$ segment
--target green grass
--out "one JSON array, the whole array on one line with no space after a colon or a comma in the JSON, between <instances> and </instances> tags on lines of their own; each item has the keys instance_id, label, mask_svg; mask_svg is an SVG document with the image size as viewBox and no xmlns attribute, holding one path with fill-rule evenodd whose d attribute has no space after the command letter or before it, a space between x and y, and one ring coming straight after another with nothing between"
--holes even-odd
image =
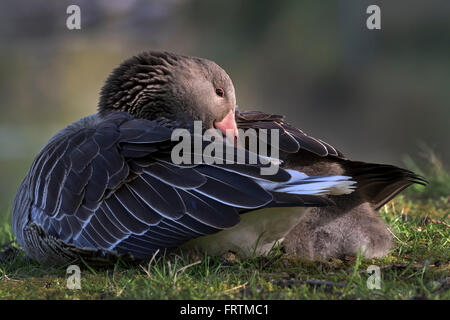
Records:
<instances>
[{"instance_id":1,"label":"green grass","mask_svg":"<svg viewBox=\"0 0 450 320\"><path fill-rule=\"evenodd\" d=\"M361 256L312 262L284 254L281 247L274 248L267 257L255 257L243 260L231 254L226 257L215 257L204 255L192 255L172 254L137 265L128 265L123 261L108 269L94 269L87 265L81 265L81 290L69 290L66 285L68 276L65 267L55 268L43 267L27 258L21 250L8 261L0 262L0 299L218 299L411 299L415 298L438 299L450 299L450 252L449 199L450 181L448 173L435 163L426 173L415 167L431 181L427 188L413 188L389 203L380 211L395 237L395 247L385 258L364 260ZM381 289L370 290L367 286L369 275L366 271L370 265L380 266L381 276ZM9 221L0 221L0 244L14 240Z\"/></svg>"}]
</instances>

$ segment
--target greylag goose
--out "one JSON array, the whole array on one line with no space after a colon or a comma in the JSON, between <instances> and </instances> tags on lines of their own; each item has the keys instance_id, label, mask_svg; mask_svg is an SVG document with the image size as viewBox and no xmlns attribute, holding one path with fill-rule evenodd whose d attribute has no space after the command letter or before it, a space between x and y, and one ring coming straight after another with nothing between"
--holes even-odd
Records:
<instances>
[{"instance_id":1,"label":"greylag goose","mask_svg":"<svg viewBox=\"0 0 450 320\"><path fill-rule=\"evenodd\" d=\"M203 249L215 254L241 247L244 251L256 246L259 253L266 253L275 242L286 237L289 249L294 252L308 240L301 240L295 227L302 224L302 217L314 214L312 208L330 208L323 213L329 219L327 212L353 210L355 205L341 208L341 203L366 203L374 211L411 183L423 183L423 179L408 171L391 166L373 165L348 160L332 146L287 124L282 117L258 112L240 112L235 109L236 102L233 84L227 73L212 61L164 52L147 52L128 59L112 72L101 91L98 112L71 124L52 137L37 155L19 189L13 203L13 228L18 242L30 257L41 263L62 264L81 258L92 264L109 264L119 259L147 259L158 253L180 247ZM234 158L229 162L193 161L197 152L182 151L191 163L176 163L171 155L177 143L173 138L174 131L181 128L193 134L193 121L201 121L203 130L215 128L224 133L213 140L224 148L243 149L245 163L240 163ZM263 174L263 169L274 164L275 160L258 153L256 162L247 161L254 151L246 149L235 141L239 129L254 128L257 132L265 128L278 130L282 165L272 175ZM201 141L203 150L209 145Z\"/></svg>"}]
</instances>

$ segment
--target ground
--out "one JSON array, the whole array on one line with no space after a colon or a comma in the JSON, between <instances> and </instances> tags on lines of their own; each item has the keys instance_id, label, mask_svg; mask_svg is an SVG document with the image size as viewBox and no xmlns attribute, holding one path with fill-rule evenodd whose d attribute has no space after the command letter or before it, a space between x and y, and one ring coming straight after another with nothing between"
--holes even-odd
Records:
<instances>
[{"instance_id":1,"label":"ground","mask_svg":"<svg viewBox=\"0 0 450 320\"><path fill-rule=\"evenodd\" d=\"M427 188L413 187L386 205L380 212L395 237L395 248L384 258L367 260L360 256L314 262L299 259L284 253L282 246L274 247L267 258L256 257L242 260L231 253L223 257L200 255L185 256L175 253L136 265L128 265L122 261L108 269L95 269L86 264L81 263L81 290L67 289L67 267L54 268L44 267L28 259L22 251L16 247L8 219L0 223L0 243L5 243L0 250L0 299L220 299L450 299L450 245L449 204L450 176L436 159L432 159L430 167L425 173L414 167L415 171L424 175L431 181ZM380 278L379 289L369 288L373 278L366 270L372 265L379 267Z\"/></svg>"}]
</instances>

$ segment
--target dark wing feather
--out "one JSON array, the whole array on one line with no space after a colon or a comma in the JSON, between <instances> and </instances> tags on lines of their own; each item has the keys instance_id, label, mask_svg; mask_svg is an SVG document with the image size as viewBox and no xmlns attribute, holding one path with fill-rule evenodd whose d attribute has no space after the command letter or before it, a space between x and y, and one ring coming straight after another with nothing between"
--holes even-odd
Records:
<instances>
[{"instance_id":1,"label":"dark wing feather","mask_svg":"<svg viewBox=\"0 0 450 320\"><path fill-rule=\"evenodd\" d=\"M206 182L206 178L193 169L187 168L182 169L168 163L153 163L143 168L143 172L168 184L172 186L185 189L189 189L196 188L202 186Z\"/></svg>"},{"instance_id":2,"label":"dark wing feather","mask_svg":"<svg viewBox=\"0 0 450 320\"><path fill-rule=\"evenodd\" d=\"M238 128L247 129L253 129L257 130L264 129L271 129L278 130L280 134L279 141L280 150L289 153L295 153L301 149L305 150L322 157L330 155L340 158L344 158L343 154L329 144L308 135L301 130L285 122L284 117L279 115L270 115L262 112L254 111L250 111L242 112L236 111L236 119Z\"/></svg>"},{"instance_id":3,"label":"dark wing feather","mask_svg":"<svg viewBox=\"0 0 450 320\"><path fill-rule=\"evenodd\" d=\"M231 172L225 172L209 166L203 166L195 169L207 177L207 182L195 190L213 199L217 199L219 202L236 207L247 208L257 208L265 205L269 203L273 200L272 196L255 182L241 175Z\"/></svg>"},{"instance_id":4,"label":"dark wing feather","mask_svg":"<svg viewBox=\"0 0 450 320\"><path fill-rule=\"evenodd\" d=\"M427 181L422 177L408 170L400 168L395 166L383 164L376 164L347 160L342 162L347 174L351 175L357 182L357 191L364 198L371 202L375 209L379 209L385 204L393 198L400 192L412 184L426 185Z\"/></svg>"},{"instance_id":5,"label":"dark wing feather","mask_svg":"<svg viewBox=\"0 0 450 320\"><path fill-rule=\"evenodd\" d=\"M172 219L180 218L185 212L184 205L179 195L175 189L169 185L147 174L142 174L141 176L128 184L128 186L133 193L141 199L144 203L162 216Z\"/></svg>"},{"instance_id":6,"label":"dark wing feather","mask_svg":"<svg viewBox=\"0 0 450 320\"><path fill-rule=\"evenodd\" d=\"M295 206L314 207L320 207L334 205L335 203L331 200L325 197L313 195L299 195L283 193L273 193L274 198L276 207L282 206L291 207Z\"/></svg>"},{"instance_id":7,"label":"dark wing feather","mask_svg":"<svg viewBox=\"0 0 450 320\"><path fill-rule=\"evenodd\" d=\"M141 220L137 218L135 214L128 209L128 207L121 203L118 198L113 195L104 201L101 207L106 206L114 219L130 233L141 234L145 232L148 228L148 224Z\"/></svg>"},{"instance_id":8,"label":"dark wing feather","mask_svg":"<svg viewBox=\"0 0 450 320\"><path fill-rule=\"evenodd\" d=\"M156 225L161 219L160 213L156 212L137 196L132 190L131 184L140 180L136 179L129 184L130 185L125 185L117 190L111 197L116 198L128 212L132 213L138 220L148 225Z\"/></svg>"},{"instance_id":9,"label":"dark wing feather","mask_svg":"<svg viewBox=\"0 0 450 320\"><path fill-rule=\"evenodd\" d=\"M216 229L224 229L232 226L238 223L240 220L238 213L233 207L218 203L211 198L191 190L180 191L180 193L186 206L186 211L187 215L202 224ZM202 226L195 223L192 219L187 219L186 215L175 221L182 224L186 221L185 227L196 232L203 234L208 234L210 229L208 228L202 228Z\"/></svg>"}]
</instances>

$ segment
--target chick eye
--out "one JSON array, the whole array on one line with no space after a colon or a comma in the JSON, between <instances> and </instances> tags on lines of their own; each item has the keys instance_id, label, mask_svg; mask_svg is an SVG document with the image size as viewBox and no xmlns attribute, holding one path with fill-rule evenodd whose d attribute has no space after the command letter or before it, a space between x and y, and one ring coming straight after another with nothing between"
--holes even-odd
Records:
<instances>
[{"instance_id":1,"label":"chick eye","mask_svg":"<svg viewBox=\"0 0 450 320\"><path fill-rule=\"evenodd\" d=\"M218 96L220 97L224 97L224 90L221 88L217 88L219 89L215 89L217 90L215 91Z\"/></svg>"}]
</instances>

